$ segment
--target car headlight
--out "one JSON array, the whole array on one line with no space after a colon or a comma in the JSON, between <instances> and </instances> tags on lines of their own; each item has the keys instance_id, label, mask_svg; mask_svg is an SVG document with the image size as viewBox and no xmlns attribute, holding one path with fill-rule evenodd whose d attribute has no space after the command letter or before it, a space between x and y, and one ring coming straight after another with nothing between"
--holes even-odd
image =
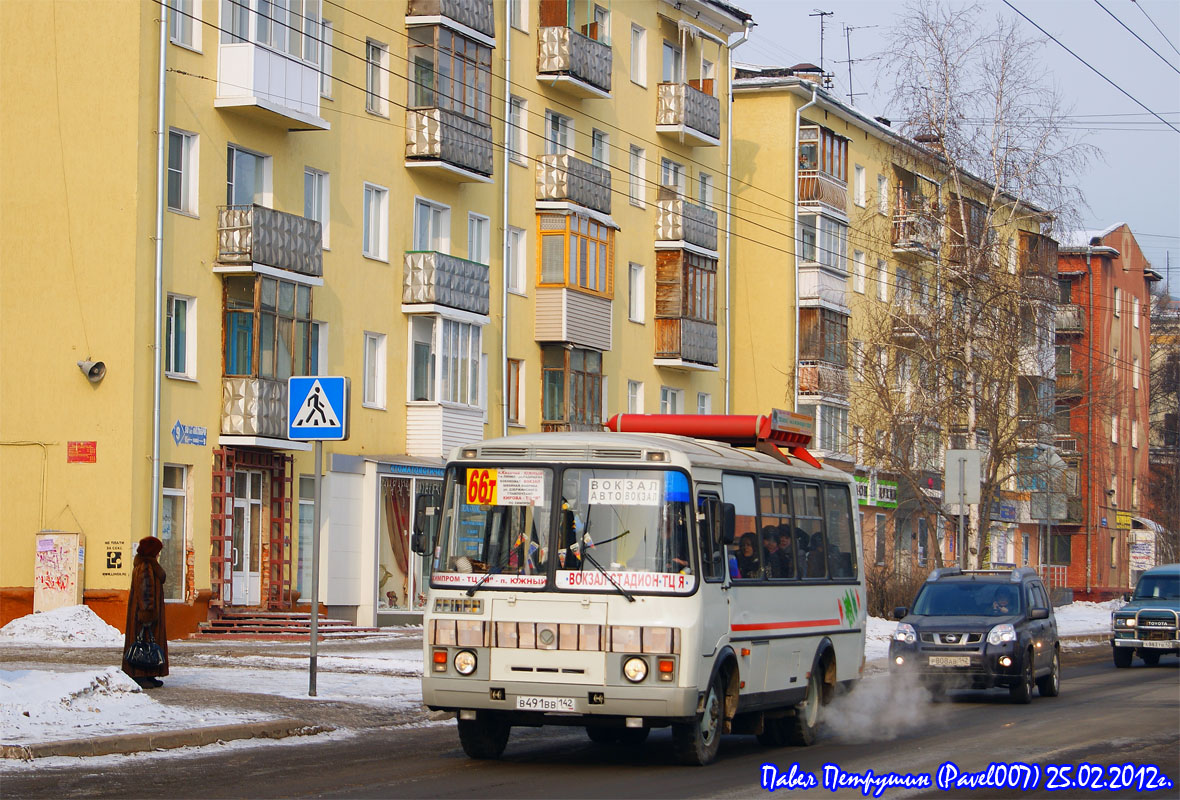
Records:
<instances>
[{"instance_id":1,"label":"car headlight","mask_svg":"<svg viewBox=\"0 0 1180 800\"><path fill-rule=\"evenodd\" d=\"M623 669L624 676L630 681L637 683L643 681L647 675L648 669L647 663L644 659L637 657L631 657L624 662Z\"/></svg>"},{"instance_id":2,"label":"car headlight","mask_svg":"<svg viewBox=\"0 0 1180 800\"><path fill-rule=\"evenodd\" d=\"M462 675L470 675L475 671L477 662L476 656L471 650L461 650L455 656L453 662L456 670Z\"/></svg>"},{"instance_id":3,"label":"car headlight","mask_svg":"<svg viewBox=\"0 0 1180 800\"><path fill-rule=\"evenodd\" d=\"M916 641L916 633L912 625L905 623L899 623L892 638L896 641L912 644Z\"/></svg>"},{"instance_id":4,"label":"car headlight","mask_svg":"<svg viewBox=\"0 0 1180 800\"><path fill-rule=\"evenodd\" d=\"M1117 617L1114 621L1114 625L1117 629L1118 627L1127 628L1134 627L1134 617Z\"/></svg>"},{"instance_id":5,"label":"car headlight","mask_svg":"<svg viewBox=\"0 0 1180 800\"><path fill-rule=\"evenodd\" d=\"M995 645L1016 641L1017 636L1013 625L1004 623L993 627L989 633L987 638L988 644Z\"/></svg>"}]
</instances>

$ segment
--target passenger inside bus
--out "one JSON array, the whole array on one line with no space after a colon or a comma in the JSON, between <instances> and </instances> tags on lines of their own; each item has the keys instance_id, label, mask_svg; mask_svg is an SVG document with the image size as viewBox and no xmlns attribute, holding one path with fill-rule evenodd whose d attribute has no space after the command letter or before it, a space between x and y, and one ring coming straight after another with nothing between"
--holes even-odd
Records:
<instances>
[{"instance_id":1,"label":"passenger inside bus","mask_svg":"<svg viewBox=\"0 0 1180 800\"><path fill-rule=\"evenodd\" d=\"M756 547L756 536L753 532L744 534L741 538L737 558L738 571L742 578L756 578L761 577L761 566Z\"/></svg>"},{"instance_id":2,"label":"passenger inside bus","mask_svg":"<svg viewBox=\"0 0 1180 800\"><path fill-rule=\"evenodd\" d=\"M817 531L811 536L806 563L807 567L807 578L824 577L826 572L825 563L826 562L824 541L822 533Z\"/></svg>"},{"instance_id":3,"label":"passenger inside bus","mask_svg":"<svg viewBox=\"0 0 1180 800\"><path fill-rule=\"evenodd\" d=\"M784 524L779 526L778 535L778 555L780 563L780 578L795 578L795 561L793 551L793 544L789 525Z\"/></svg>"},{"instance_id":4,"label":"passenger inside bus","mask_svg":"<svg viewBox=\"0 0 1180 800\"><path fill-rule=\"evenodd\" d=\"M679 573L688 568L688 531L683 508L678 508L666 516L664 523L661 527L661 534L655 556L654 570L662 572Z\"/></svg>"},{"instance_id":5,"label":"passenger inside bus","mask_svg":"<svg viewBox=\"0 0 1180 800\"><path fill-rule=\"evenodd\" d=\"M784 577L780 574L782 567L778 550L778 531L776 525L765 525L763 529L763 556L765 567L765 573L768 578L777 578Z\"/></svg>"}]
</instances>

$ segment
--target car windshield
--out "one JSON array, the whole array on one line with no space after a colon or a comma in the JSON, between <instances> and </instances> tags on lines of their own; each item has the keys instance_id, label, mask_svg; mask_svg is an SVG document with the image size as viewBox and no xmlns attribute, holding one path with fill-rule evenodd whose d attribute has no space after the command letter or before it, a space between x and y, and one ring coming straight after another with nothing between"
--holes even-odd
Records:
<instances>
[{"instance_id":1,"label":"car windshield","mask_svg":"<svg viewBox=\"0 0 1180 800\"><path fill-rule=\"evenodd\" d=\"M1180 599L1180 575L1145 575L1138 582L1133 597L1135 599L1169 599L1173 600Z\"/></svg>"},{"instance_id":2,"label":"car windshield","mask_svg":"<svg viewBox=\"0 0 1180 800\"><path fill-rule=\"evenodd\" d=\"M539 468L452 467L449 474L441 524L434 556L432 582L435 586L543 587L546 582L553 474L551 469Z\"/></svg>"},{"instance_id":3,"label":"car windshield","mask_svg":"<svg viewBox=\"0 0 1180 800\"><path fill-rule=\"evenodd\" d=\"M916 599L912 613L923 616L1009 616L1021 612L1019 587L1013 584L985 582L938 582L924 585Z\"/></svg>"}]
</instances>

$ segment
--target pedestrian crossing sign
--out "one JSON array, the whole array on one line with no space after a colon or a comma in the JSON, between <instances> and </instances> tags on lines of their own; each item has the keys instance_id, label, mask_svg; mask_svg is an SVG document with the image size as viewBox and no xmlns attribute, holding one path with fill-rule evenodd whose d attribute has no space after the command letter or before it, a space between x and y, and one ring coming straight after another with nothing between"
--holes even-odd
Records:
<instances>
[{"instance_id":1,"label":"pedestrian crossing sign","mask_svg":"<svg viewBox=\"0 0 1180 800\"><path fill-rule=\"evenodd\" d=\"M320 440L345 440L349 437L348 414L350 383L348 378L339 376L305 376L288 378L288 439L305 441Z\"/></svg>"}]
</instances>

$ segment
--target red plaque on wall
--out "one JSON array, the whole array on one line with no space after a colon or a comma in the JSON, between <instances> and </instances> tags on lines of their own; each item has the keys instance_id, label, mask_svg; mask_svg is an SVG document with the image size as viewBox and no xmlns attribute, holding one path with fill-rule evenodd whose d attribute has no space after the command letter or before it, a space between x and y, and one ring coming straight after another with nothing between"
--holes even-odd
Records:
<instances>
[{"instance_id":1,"label":"red plaque on wall","mask_svg":"<svg viewBox=\"0 0 1180 800\"><path fill-rule=\"evenodd\" d=\"M67 463L96 463L97 441L69 441L67 444Z\"/></svg>"}]
</instances>

